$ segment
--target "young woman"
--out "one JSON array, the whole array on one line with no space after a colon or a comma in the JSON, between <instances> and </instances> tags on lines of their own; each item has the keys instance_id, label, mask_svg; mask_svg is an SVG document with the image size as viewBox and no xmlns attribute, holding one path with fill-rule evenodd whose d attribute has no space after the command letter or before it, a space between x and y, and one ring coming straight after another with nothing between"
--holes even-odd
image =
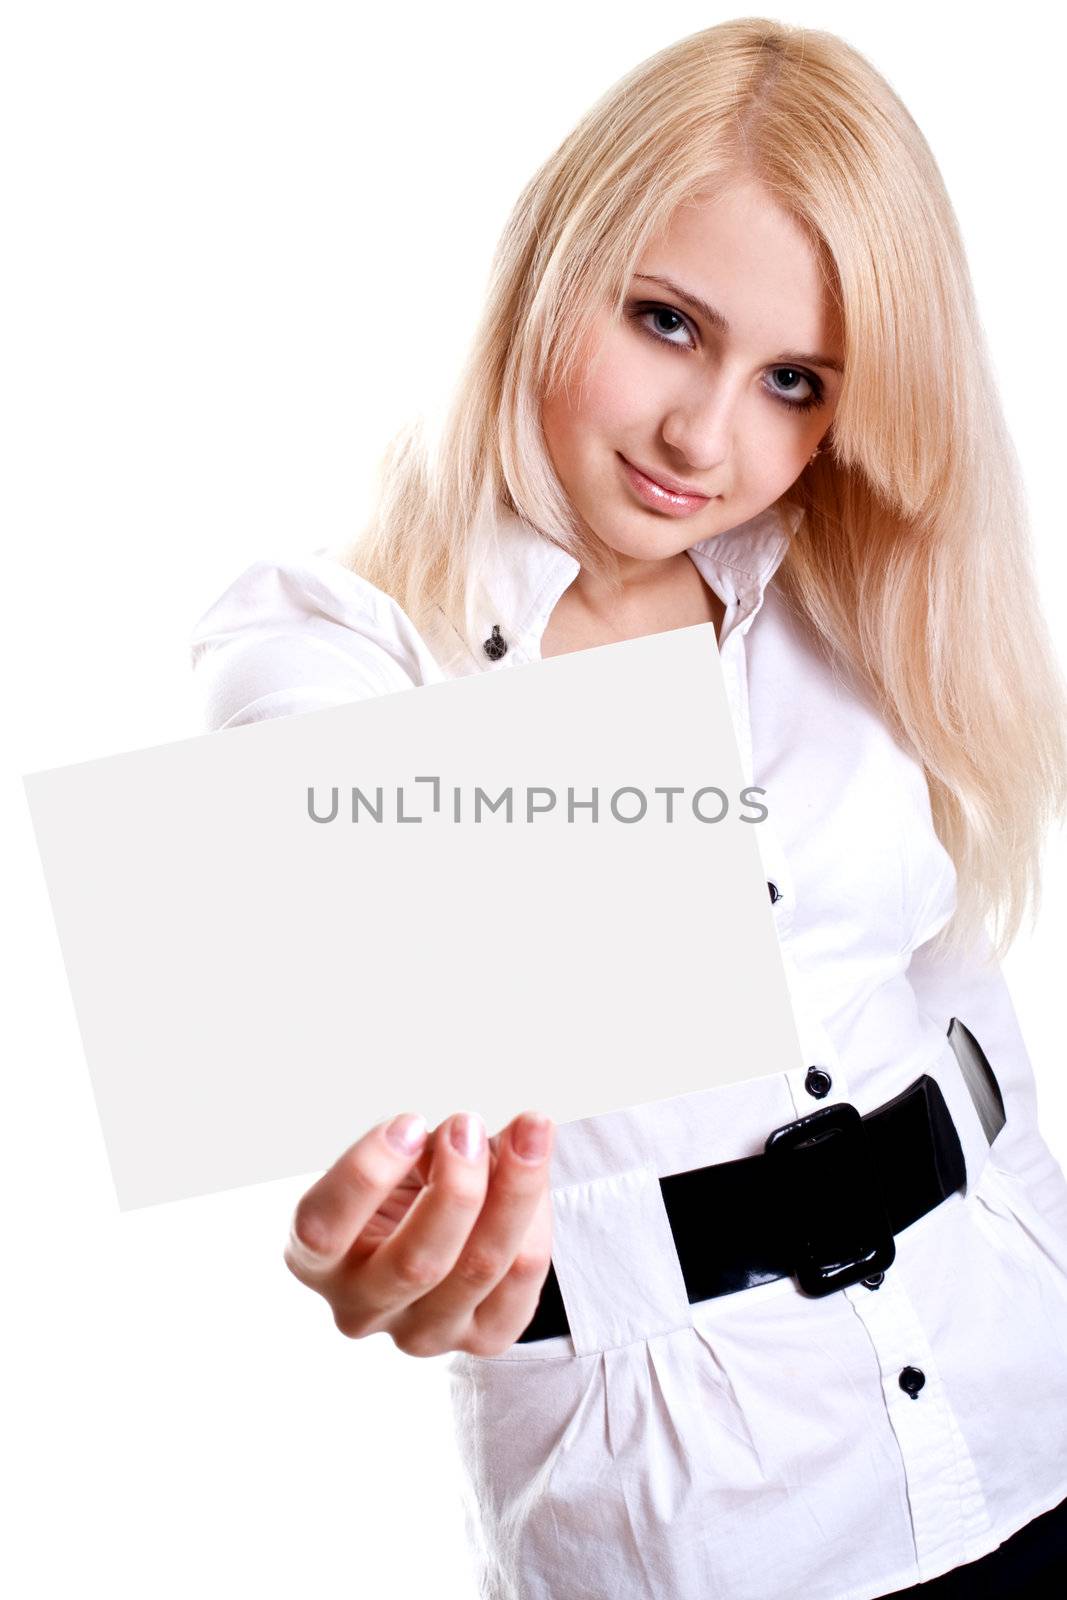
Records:
<instances>
[{"instance_id":1,"label":"young woman","mask_svg":"<svg viewBox=\"0 0 1067 1600\"><path fill-rule=\"evenodd\" d=\"M351 552L252 567L201 620L194 645L212 727L226 727L711 620L747 773L770 797L760 840L806 1068L560 1126L527 1112L489 1140L477 1117L457 1113L432 1131L407 1112L359 1138L300 1201L286 1260L353 1338L384 1329L410 1354L455 1352L450 1367L484 1596L522 1600L857 1600L927 1586L929 1594L1026 1594L1066 1573L1067 1185L1038 1133L1030 1067L997 962L1035 896L1041 836L1067 803L1063 697L1034 590L1016 467L990 376L956 224L932 155L900 101L866 61L834 36L744 19L686 38L637 68L593 109L524 190L500 245L481 326L450 416L432 448L411 435L392 456L375 520Z\"/></svg>"}]
</instances>

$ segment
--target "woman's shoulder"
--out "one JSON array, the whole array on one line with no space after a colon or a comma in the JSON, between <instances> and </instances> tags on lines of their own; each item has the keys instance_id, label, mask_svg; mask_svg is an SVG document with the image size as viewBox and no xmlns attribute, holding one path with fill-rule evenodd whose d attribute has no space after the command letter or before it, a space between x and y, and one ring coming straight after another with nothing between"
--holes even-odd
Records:
<instances>
[{"instance_id":1,"label":"woman's shoulder","mask_svg":"<svg viewBox=\"0 0 1067 1600\"><path fill-rule=\"evenodd\" d=\"M243 571L196 622L191 638L192 661L206 725L213 730L327 707L415 686L440 677L435 659L413 623L395 600L323 549L300 556L258 560Z\"/></svg>"},{"instance_id":2,"label":"woman's shoulder","mask_svg":"<svg viewBox=\"0 0 1067 1600\"><path fill-rule=\"evenodd\" d=\"M209 638L216 632L249 627L273 627L321 616L358 629L368 626L380 626L394 611L404 616L393 599L324 549L310 552L257 560L240 573L213 603L195 625L194 639Z\"/></svg>"}]
</instances>

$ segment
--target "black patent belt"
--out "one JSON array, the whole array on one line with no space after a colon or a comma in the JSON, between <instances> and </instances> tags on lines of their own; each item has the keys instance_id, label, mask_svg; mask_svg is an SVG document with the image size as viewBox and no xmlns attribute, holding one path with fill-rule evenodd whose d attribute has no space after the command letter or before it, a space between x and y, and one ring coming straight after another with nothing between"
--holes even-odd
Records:
<instances>
[{"instance_id":1,"label":"black patent belt","mask_svg":"<svg viewBox=\"0 0 1067 1600\"><path fill-rule=\"evenodd\" d=\"M848 1103L829 1105L771 1132L761 1154L659 1178L663 1198L690 1303L730 1294L790 1275L806 1294L821 1296L869 1278L876 1283L895 1258L895 1236L963 1186L967 1170L960 1140L937 1081L925 1074L897 1097L864 1116ZM530 1342L570 1332L554 1266L550 1265L535 1315L517 1342Z\"/></svg>"}]
</instances>

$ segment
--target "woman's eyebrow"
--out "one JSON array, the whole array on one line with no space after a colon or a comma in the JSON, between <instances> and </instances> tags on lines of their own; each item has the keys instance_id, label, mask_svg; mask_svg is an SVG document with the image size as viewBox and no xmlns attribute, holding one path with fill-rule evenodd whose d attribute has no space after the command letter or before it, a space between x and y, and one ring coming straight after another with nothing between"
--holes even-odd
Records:
<instances>
[{"instance_id":1,"label":"woman's eyebrow","mask_svg":"<svg viewBox=\"0 0 1067 1600\"><path fill-rule=\"evenodd\" d=\"M729 323L723 314L699 297L686 290L669 278L657 275L635 274L635 279L660 285L702 318L707 324L723 334L729 334ZM843 362L823 354L794 351L785 351L776 358L781 363L787 362L825 368L841 374L843 370Z\"/></svg>"}]
</instances>

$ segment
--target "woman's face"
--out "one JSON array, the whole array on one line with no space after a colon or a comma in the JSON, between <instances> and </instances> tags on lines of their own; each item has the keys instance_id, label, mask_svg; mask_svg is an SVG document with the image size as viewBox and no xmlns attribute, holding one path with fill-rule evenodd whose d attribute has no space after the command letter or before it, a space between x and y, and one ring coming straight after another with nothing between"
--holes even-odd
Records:
<instances>
[{"instance_id":1,"label":"woman's face","mask_svg":"<svg viewBox=\"0 0 1067 1600\"><path fill-rule=\"evenodd\" d=\"M823 284L816 255L802 230L760 186L746 180L678 211L668 229L643 252L630 283L621 321L603 311L573 390L552 392L543 402L542 423L551 459L566 493L591 534L621 555L644 560L666 558L745 521L772 505L804 469L832 420L841 384L842 332Z\"/></svg>"}]
</instances>

